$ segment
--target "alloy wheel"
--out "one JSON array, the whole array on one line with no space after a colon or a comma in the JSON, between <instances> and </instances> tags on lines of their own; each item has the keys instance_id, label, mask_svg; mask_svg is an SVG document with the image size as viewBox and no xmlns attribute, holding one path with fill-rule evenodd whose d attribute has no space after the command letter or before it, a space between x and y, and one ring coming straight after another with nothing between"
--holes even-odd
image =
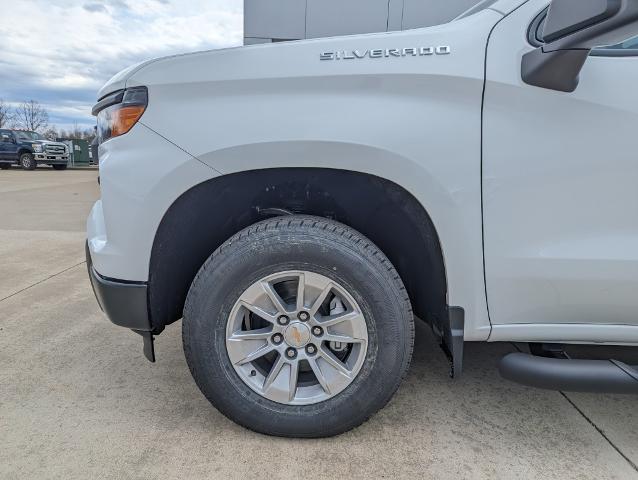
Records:
<instances>
[{"instance_id":1,"label":"alloy wheel","mask_svg":"<svg viewBox=\"0 0 638 480\"><path fill-rule=\"evenodd\" d=\"M343 286L321 274L305 271L287 271L268 276L255 282L241 294L230 313L226 330L226 348L233 367L243 382L260 395L275 402L292 405L306 405L324 401L340 393L352 383L361 369L366 356L368 336L365 318L358 304Z\"/></svg>"}]
</instances>

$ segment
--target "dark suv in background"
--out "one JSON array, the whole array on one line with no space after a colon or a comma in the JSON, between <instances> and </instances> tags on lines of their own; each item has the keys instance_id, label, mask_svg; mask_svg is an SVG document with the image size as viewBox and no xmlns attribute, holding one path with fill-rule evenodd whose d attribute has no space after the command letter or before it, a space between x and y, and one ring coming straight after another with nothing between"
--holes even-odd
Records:
<instances>
[{"instance_id":1,"label":"dark suv in background","mask_svg":"<svg viewBox=\"0 0 638 480\"><path fill-rule=\"evenodd\" d=\"M68 147L63 143L50 141L36 132L26 131L1 129L0 132L0 169L8 169L14 164L19 164L23 169L30 170L34 169L40 164L46 164L50 165L57 170L63 170L67 168L69 157Z\"/></svg>"}]
</instances>

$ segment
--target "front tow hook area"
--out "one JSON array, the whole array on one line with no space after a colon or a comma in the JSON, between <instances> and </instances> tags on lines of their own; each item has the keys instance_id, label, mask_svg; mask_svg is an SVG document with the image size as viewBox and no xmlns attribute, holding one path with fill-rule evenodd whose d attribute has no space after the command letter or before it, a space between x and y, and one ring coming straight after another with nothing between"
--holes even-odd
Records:
<instances>
[{"instance_id":1,"label":"front tow hook area","mask_svg":"<svg viewBox=\"0 0 638 480\"><path fill-rule=\"evenodd\" d=\"M621 394L638 394L638 366L630 366L615 360L594 360L559 358L549 358L523 353L511 353L500 359L499 370L502 377L508 380L525 385L544 389L577 392L610 393Z\"/></svg>"}]
</instances>

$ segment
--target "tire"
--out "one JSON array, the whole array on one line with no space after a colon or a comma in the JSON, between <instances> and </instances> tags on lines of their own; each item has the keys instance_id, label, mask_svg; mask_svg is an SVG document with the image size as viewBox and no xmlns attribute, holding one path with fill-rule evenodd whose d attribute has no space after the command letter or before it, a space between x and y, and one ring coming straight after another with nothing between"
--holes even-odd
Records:
<instances>
[{"instance_id":1,"label":"tire","mask_svg":"<svg viewBox=\"0 0 638 480\"><path fill-rule=\"evenodd\" d=\"M37 167L37 163L31 153L23 153L20 157L20 163L21 167L25 170L33 170Z\"/></svg>"},{"instance_id":2,"label":"tire","mask_svg":"<svg viewBox=\"0 0 638 480\"><path fill-rule=\"evenodd\" d=\"M388 259L372 242L356 231L337 222L318 217L295 215L266 220L250 226L229 239L208 258L194 279L185 304L182 335L186 359L196 383L205 396L219 411L238 424L261 433L278 436L315 438L341 434L363 423L386 404L398 388L409 367L414 343L414 323L410 301L400 277ZM282 329L282 343L276 346L274 336L249 342L259 342L240 352L266 349L280 349L246 364L236 361L238 345L245 346L241 331L235 329L236 322L258 324L245 329L270 335L277 328ZM289 323L282 327L274 310L276 302L264 303L266 297L289 302L279 307L291 309ZM314 337L319 320L337 319L335 325L325 327L321 337ZM249 293L262 300L258 310L244 300ZM303 307L297 301L302 277L305 290ZM352 343L324 341L350 334ZM317 314L311 313L321 301L319 291L329 291ZM295 360L286 357L293 345L297 347ZM306 331L301 318L308 317L301 309L310 310ZM282 365L278 375L271 375L279 361ZM299 365L299 373L291 376L292 365ZM276 290L275 297L262 294ZM314 357L309 349L316 344ZM269 377L275 378L266 389ZM273 286L270 290L259 285Z\"/></svg>"},{"instance_id":3,"label":"tire","mask_svg":"<svg viewBox=\"0 0 638 480\"><path fill-rule=\"evenodd\" d=\"M67 169L67 165L65 164L53 164L52 166L54 170L65 170Z\"/></svg>"},{"instance_id":4,"label":"tire","mask_svg":"<svg viewBox=\"0 0 638 480\"><path fill-rule=\"evenodd\" d=\"M5 170L7 170L11 168L11 164L9 163L0 163L0 169Z\"/></svg>"}]
</instances>

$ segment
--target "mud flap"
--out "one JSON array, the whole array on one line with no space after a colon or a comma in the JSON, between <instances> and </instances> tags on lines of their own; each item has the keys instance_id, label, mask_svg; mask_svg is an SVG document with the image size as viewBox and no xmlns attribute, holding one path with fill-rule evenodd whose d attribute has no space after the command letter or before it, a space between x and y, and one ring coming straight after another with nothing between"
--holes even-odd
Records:
<instances>
[{"instance_id":1,"label":"mud flap","mask_svg":"<svg viewBox=\"0 0 638 480\"><path fill-rule=\"evenodd\" d=\"M154 338L152 332L133 330L136 334L137 333L143 337L143 351L144 355L149 361L154 363L155 361L154 342Z\"/></svg>"},{"instance_id":2,"label":"mud flap","mask_svg":"<svg viewBox=\"0 0 638 480\"><path fill-rule=\"evenodd\" d=\"M437 322L432 325L435 333L439 336L440 346L450 362L450 371L449 373L451 378L456 378L460 377L462 373L464 340L464 309L460 307L449 306L447 309L447 322Z\"/></svg>"}]
</instances>

